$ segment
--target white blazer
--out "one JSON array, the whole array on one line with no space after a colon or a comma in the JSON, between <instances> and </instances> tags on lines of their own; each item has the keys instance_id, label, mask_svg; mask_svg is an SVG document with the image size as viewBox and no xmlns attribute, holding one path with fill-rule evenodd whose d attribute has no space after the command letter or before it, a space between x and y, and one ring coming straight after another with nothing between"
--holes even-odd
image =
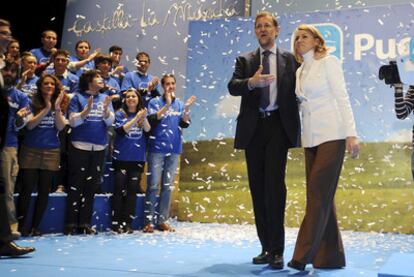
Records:
<instances>
[{"instance_id":1,"label":"white blazer","mask_svg":"<svg viewBox=\"0 0 414 277\"><path fill-rule=\"evenodd\" d=\"M346 88L343 71L340 61L334 56L329 55L316 61L312 56L307 62L311 63L307 68L308 73L301 78L304 63L299 67L296 73L296 95L301 103L300 105L302 124L302 145L305 147L312 147L317 146L325 142L341 139L351 136L357 136L354 118Z\"/></svg>"}]
</instances>

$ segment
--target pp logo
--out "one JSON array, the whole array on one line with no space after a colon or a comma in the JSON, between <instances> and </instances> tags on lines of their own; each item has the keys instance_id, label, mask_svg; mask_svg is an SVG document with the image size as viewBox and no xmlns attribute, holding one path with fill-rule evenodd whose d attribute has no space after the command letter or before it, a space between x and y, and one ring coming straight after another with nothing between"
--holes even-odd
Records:
<instances>
[{"instance_id":1,"label":"pp logo","mask_svg":"<svg viewBox=\"0 0 414 277\"><path fill-rule=\"evenodd\" d=\"M311 24L315 27L320 31L330 54L336 56L340 61L343 57L343 35L342 31L338 25L331 23L319 23L317 24ZM293 50L294 40L294 34L292 34L292 48Z\"/></svg>"},{"instance_id":2,"label":"pp logo","mask_svg":"<svg viewBox=\"0 0 414 277\"><path fill-rule=\"evenodd\" d=\"M314 24L314 25L321 33L325 41L325 43L327 47L330 54L335 56L339 59L342 60L343 56L343 35L342 31L338 25L331 23L323 23L319 24Z\"/></svg>"}]
</instances>

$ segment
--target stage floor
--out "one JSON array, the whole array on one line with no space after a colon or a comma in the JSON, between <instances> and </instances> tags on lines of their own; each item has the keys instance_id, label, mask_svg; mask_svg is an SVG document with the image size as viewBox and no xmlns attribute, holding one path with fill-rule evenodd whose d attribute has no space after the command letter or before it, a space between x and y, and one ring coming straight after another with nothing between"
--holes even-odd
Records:
<instances>
[{"instance_id":1,"label":"stage floor","mask_svg":"<svg viewBox=\"0 0 414 277\"><path fill-rule=\"evenodd\" d=\"M145 234L137 230L131 235L117 235L110 233L101 233L96 236L80 236L44 235L43 237L17 240L19 245L36 247L37 251L30 255L16 259L0 258L0 276L135 276L253 276L257 275L272 276L300 276L310 274L314 276L377 276L380 269L393 253L414 253L414 235L406 235L350 232L346 231L342 232L347 260L347 267L339 270L313 270L309 264L306 273L300 273L286 268L282 270L272 270L266 266L256 265L251 264L251 258L260 252L260 247L258 243L254 226L248 225L206 224L194 223L172 222L177 229L177 233L165 233L157 231L153 234ZM291 257L298 229L286 229L286 239L285 264Z\"/></svg>"}]
</instances>

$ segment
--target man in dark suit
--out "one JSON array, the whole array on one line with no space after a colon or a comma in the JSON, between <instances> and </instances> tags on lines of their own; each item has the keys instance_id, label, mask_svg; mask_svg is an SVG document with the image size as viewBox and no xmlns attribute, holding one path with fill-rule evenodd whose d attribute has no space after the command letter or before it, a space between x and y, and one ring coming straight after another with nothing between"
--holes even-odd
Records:
<instances>
[{"instance_id":1,"label":"man in dark suit","mask_svg":"<svg viewBox=\"0 0 414 277\"><path fill-rule=\"evenodd\" d=\"M236 60L235 70L228 86L231 95L242 97L237 123L235 142L235 149L244 149L247 165L249 185L252 197L257 232L262 246L262 251L258 256L253 258L253 264L268 264L275 269L282 269L284 265L283 257L284 247L284 219L286 196L285 174L288 148L298 147L300 143L300 126L298 108L295 93L295 74L298 64L292 54L277 47L275 42L280 30L277 22L274 16L267 12L261 12L255 18L255 33L260 46L257 50L240 56Z\"/></svg>"},{"instance_id":2,"label":"man in dark suit","mask_svg":"<svg viewBox=\"0 0 414 277\"><path fill-rule=\"evenodd\" d=\"M13 242L10 227L6 204L5 187L2 182L2 178L0 178L0 256L9 256L13 257L23 255L35 251L35 249L31 247L20 247ZM0 71L0 152L3 146L6 133L8 118L9 106L3 90L3 76ZM4 65L4 54L7 44L11 39L10 23L7 21L0 18L0 70Z\"/></svg>"}]
</instances>

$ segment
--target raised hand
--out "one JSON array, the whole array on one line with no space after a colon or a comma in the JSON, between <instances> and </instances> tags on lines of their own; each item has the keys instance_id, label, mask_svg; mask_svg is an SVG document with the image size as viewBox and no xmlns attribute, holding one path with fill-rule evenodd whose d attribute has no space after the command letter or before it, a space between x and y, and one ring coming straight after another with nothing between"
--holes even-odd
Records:
<instances>
[{"instance_id":1,"label":"raised hand","mask_svg":"<svg viewBox=\"0 0 414 277\"><path fill-rule=\"evenodd\" d=\"M61 108L60 108L64 95L65 94L64 89L62 89L59 94L55 101L54 107L55 111L60 111Z\"/></svg>"},{"instance_id":2,"label":"raised hand","mask_svg":"<svg viewBox=\"0 0 414 277\"><path fill-rule=\"evenodd\" d=\"M159 78L155 76L148 84L147 90L150 91L152 91L157 84L158 84L159 80Z\"/></svg>"},{"instance_id":3,"label":"raised hand","mask_svg":"<svg viewBox=\"0 0 414 277\"><path fill-rule=\"evenodd\" d=\"M90 96L88 100L87 106L86 109L85 108L87 114L92 110L93 106L93 96Z\"/></svg>"},{"instance_id":4,"label":"raised hand","mask_svg":"<svg viewBox=\"0 0 414 277\"><path fill-rule=\"evenodd\" d=\"M105 114L108 110L109 105L111 102L111 97L109 96L107 96L104 101L103 107Z\"/></svg>"},{"instance_id":5,"label":"raised hand","mask_svg":"<svg viewBox=\"0 0 414 277\"><path fill-rule=\"evenodd\" d=\"M24 107L24 108L19 109L16 114L17 114L18 117L23 118L27 116L31 112L29 108L28 107Z\"/></svg>"},{"instance_id":6,"label":"raised hand","mask_svg":"<svg viewBox=\"0 0 414 277\"><path fill-rule=\"evenodd\" d=\"M357 158L359 154L360 150L360 148L358 138L354 137L347 137L346 140L346 148L347 152L351 155L352 158Z\"/></svg>"},{"instance_id":7,"label":"raised hand","mask_svg":"<svg viewBox=\"0 0 414 277\"><path fill-rule=\"evenodd\" d=\"M185 108L189 108L192 104L194 104L196 100L196 96L192 95L189 99L188 98L185 104Z\"/></svg>"},{"instance_id":8,"label":"raised hand","mask_svg":"<svg viewBox=\"0 0 414 277\"><path fill-rule=\"evenodd\" d=\"M269 86L272 82L276 80L276 76L271 74L262 74L263 68L263 67L261 64L256 72L249 80L249 86L253 88L260 88Z\"/></svg>"},{"instance_id":9,"label":"raised hand","mask_svg":"<svg viewBox=\"0 0 414 277\"><path fill-rule=\"evenodd\" d=\"M171 105L172 101L172 93L174 92L170 91L166 91L165 93L165 97L166 103L167 105Z\"/></svg>"}]
</instances>

